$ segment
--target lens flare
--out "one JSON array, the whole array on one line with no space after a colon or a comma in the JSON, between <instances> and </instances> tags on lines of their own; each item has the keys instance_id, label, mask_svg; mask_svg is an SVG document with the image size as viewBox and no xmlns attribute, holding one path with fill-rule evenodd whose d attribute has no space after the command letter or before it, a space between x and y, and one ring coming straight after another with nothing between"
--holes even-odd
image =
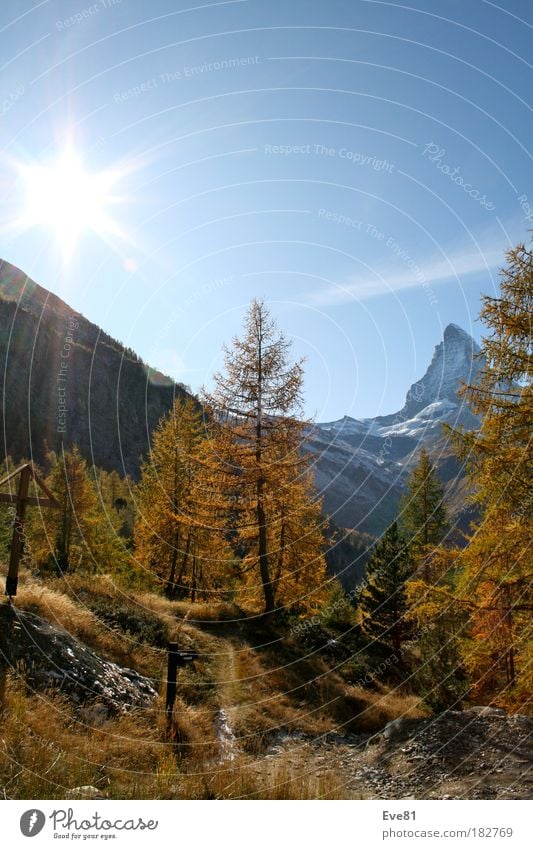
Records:
<instances>
[{"instance_id":1,"label":"lens flare","mask_svg":"<svg viewBox=\"0 0 533 849\"><path fill-rule=\"evenodd\" d=\"M70 257L83 233L90 231L104 238L120 234L119 228L109 213L110 206L118 200L113 195L113 187L122 175L118 172L106 171L91 174L85 170L81 160L69 149L47 165L37 164L19 166L24 192L23 211L18 223L21 229L40 227L51 231L65 258Z\"/></svg>"}]
</instances>

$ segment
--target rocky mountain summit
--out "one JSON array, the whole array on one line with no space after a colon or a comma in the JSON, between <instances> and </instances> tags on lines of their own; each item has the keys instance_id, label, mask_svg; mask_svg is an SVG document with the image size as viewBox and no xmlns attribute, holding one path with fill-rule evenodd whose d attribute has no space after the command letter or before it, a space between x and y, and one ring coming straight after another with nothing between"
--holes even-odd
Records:
<instances>
[{"instance_id":1,"label":"rocky mountain summit","mask_svg":"<svg viewBox=\"0 0 533 849\"><path fill-rule=\"evenodd\" d=\"M324 499L325 509L337 525L371 533L380 533L395 516L406 478L416 459L421 446L425 445L436 462L453 508L454 497L462 482L462 468L451 452L442 424L471 429L479 424L464 400L457 393L462 383L474 383L482 365L478 346L469 334L453 323L445 328L443 339L436 347L431 362L422 378L409 388L404 405L397 413L359 420L346 416L337 421L316 425L312 437L312 448L316 455L315 476ZM467 520L463 517L457 517L460 524Z\"/></svg>"},{"instance_id":2,"label":"rocky mountain summit","mask_svg":"<svg viewBox=\"0 0 533 849\"><path fill-rule=\"evenodd\" d=\"M446 411L449 416L454 409L456 413L454 420L458 418L466 423L473 423L470 418L471 414L466 406L460 403L456 393L462 382L470 383L476 378L480 364L477 358L481 350L473 338L456 324L450 323L444 330L443 339L436 347L431 361L423 377L412 385L407 394L404 406L397 414L374 419L376 426L385 428L389 425L394 425L397 418L405 422L407 430L411 430L407 422L414 420L433 419L436 411Z\"/></svg>"}]
</instances>

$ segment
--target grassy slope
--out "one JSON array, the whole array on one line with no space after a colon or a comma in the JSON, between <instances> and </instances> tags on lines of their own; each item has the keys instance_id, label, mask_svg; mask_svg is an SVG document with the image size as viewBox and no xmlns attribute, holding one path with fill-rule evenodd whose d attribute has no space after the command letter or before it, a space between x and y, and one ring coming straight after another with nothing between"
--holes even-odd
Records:
<instances>
[{"instance_id":1,"label":"grassy slope","mask_svg":"<svg viewBox=\"0 0 533 849\"><path fill-rule=\"evenodd\" d=\"M25 575L16 600L19 607L30 610L63 627L106 658L163 682L166 668L166 641L174 640L201 653L199 662L180 671L178 693L169 740L165 730L164 702L161 696L153 708L109 719L93 708L75 707L59 694L26 692L22 675L9 675L7 709L0 734L0 791L8 798L64 798L72 789L90 785L109 798L310 798L345 798L347 794L337 774L308 761L304 745L276 753L275 745L283 735L296 742L331 733L372 733L394 717L421 715L417 698L378 686L371 691L357 686L355 667L300 642L279 624L264 625L228 605L175 603L151 593L126 594L105 578L77 578L40 584ZM84 796L77 789L72 796ZM164 683L159 689L164 699Z\"/></svg>"}]
</instances>

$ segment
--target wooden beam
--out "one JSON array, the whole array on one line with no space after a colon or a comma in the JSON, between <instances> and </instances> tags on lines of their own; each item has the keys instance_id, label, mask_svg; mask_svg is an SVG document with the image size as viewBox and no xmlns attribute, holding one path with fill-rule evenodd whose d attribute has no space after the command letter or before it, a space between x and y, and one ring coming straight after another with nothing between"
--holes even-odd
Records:
<instances>
[{"instance_id":1,"label":"wooden beam","mask_svg":"<svg viewBox=\"0 0 533 849\"><path fill-rule=\"evenodd\" d=\"M24 464L11 473L0 481L0 486L6 483L20 473L25 469L30 468L33 477L33 472L32 468L30 464Z\"/></svg>"},{"instance_id":2,"label":"wooden beam","mask_svg":"<svg viewBox=\"0 0 533 849\"><path fill-rule=\"evenodd\" d=\"M30 462L19 467L0 481L0 487L15 477L24 470L29 469L31 476L37 485L45 494L52 505L46 504L46 506L59 506L57 501L52 493L40 476L36 473L34 467ZM33 506L37 506L39 502L34 499L28 498L27 503ZM5 499L0 498L0 500L5 501Z\"/></svg>"},{"instance_id":3,"label":"wooden beam","mask_svg":"<svg viewBox=\"0 0 533 849\"><path fill-rule=\"evenodd\" d=\"M46 506L60 506L55 497L39 475L35 471L32 467L32 472L33 478L38 487L44 492L51 504Z\"/></svg>"},{"instance_id":4,"label":"wooden beam","mask_svg":"<svg viewBox=\"0 0 533 849\"><path fill-rule=\"evenodd\" d=\"M54 496L40 477L35 471L31 462L19 467L0 482L0 486L4 485L18 475L20 475L17 494L9 493L0 493L0 503L16 504L16 510L8 571L5 592L10 598L16 595L17 591L19 562L24 548L25 535L24 526L26 510L27 506L35 506L47 508L60 506ZM35 497L28 495L30 483L32 479L45 494L46 498ZM0 679L0 691L2 683Z\"/></svg>"},{"instance_id":5,"label":"wooden beam","mask_svg":"<svg viewBox=\"0 0 533 849\"><path fill-rule=\"evenodd\" d=\"M177 681L177 671L178 663L177 656L178 644L173 642L168 642L168 659L166 689L166 708L167 734L170 732L173 709L176 697Z\"/></svg>"},{"instance_id":6,"label":"wooden beam","mask_svg":"<svg viewBox=\"0 0 533 849\"><path fill-rule=\"evenodd\" d=\"M3 713L6 706L6 691L7 669L6 665L3 659L0 662L0 714Z\"/></svg>"},{"instance_id":7,"label":"wooden beam","mask_svg":"<svg viewBox=\"0 0 533 849\"><path fill-rule=\"evenodd\" d=\"M52 501L46 498L32 497L28 496L25 500L25 503L30 506L53 507L57 507L58 505L56 500ZM18 501L18 495L12 494L0 493L0 503L7 503L16 504Z\"/></svg>"}]
</instances>

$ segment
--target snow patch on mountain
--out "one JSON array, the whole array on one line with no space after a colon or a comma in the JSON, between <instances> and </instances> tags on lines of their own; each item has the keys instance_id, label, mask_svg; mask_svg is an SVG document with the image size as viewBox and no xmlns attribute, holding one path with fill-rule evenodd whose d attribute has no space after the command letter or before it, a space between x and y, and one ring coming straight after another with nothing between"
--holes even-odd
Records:
<instances>
[{"instance_id":1,"label":"snow patch on mountain","mask_svg":"<svg viewBox=\"0 0 533 849\"><path fill-rule=\"evenodd\" d=\"M443 340L436 347L430 364L421 380L414 383L408 391L405 404L401 412L406 418L410 418L436 401L446 399L456 404L460 403L457 394L462 383L471 383L475 378L480 367L479 354L479 347L471 336L455 324L449 324L444 331Z\"/></svg>"},{"instance_id":2,"label":"snow patch on mountain","mask_svg":"<svg viewBox=\"0 0 533 849\"><path fill-rule=\"evenodd\" d=\"M403 408L395 414L362 419L345 416L339 420L315 425L311 438L316 482L324 499L325 510L338 524L371 532L382 529L393 516L409 470L423 443L430 451L443 443L443 424L470 429L477 426L478 421L458 392L463 383L473 384L482 365L477 344L472 337L456 324L449 324L444 331L443 339L436 347L431 361L423 377L410 386Z\"/></svg>"}]
</instances>

